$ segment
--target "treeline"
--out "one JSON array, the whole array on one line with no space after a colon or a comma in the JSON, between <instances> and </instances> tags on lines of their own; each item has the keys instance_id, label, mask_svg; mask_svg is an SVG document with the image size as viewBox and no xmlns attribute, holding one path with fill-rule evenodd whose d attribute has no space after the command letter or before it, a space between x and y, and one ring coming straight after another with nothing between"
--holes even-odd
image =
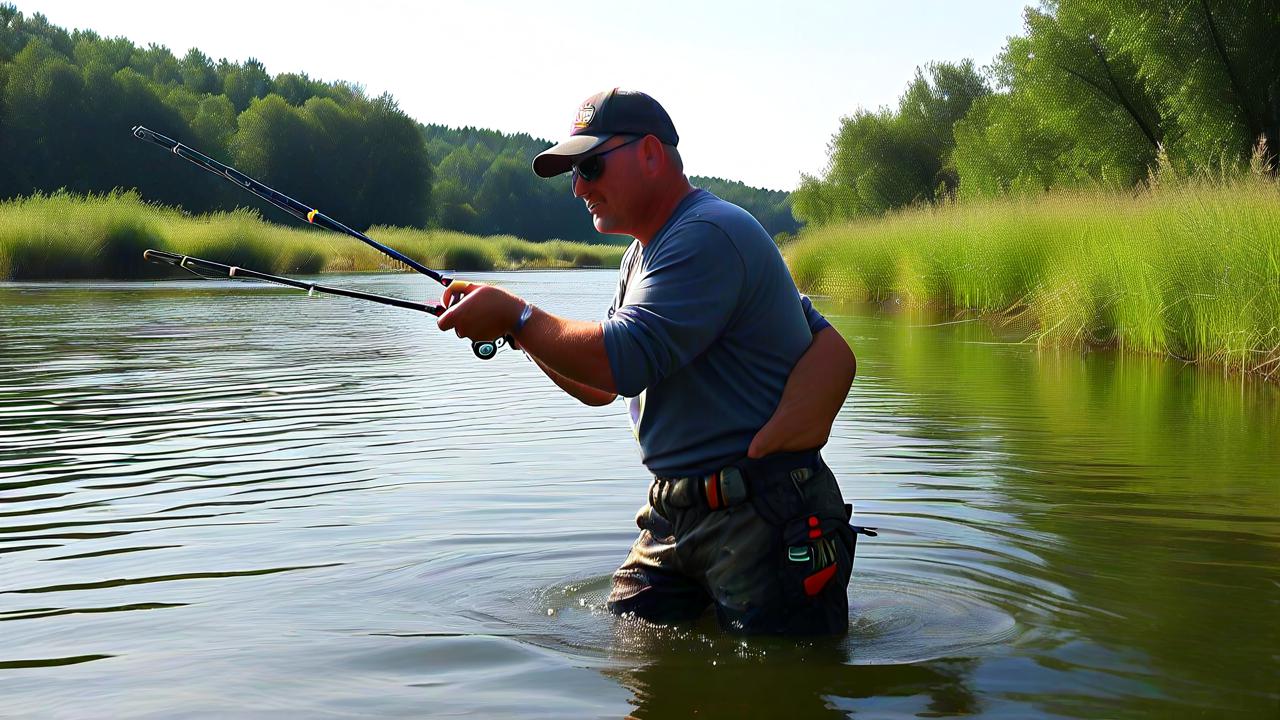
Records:
<instances>
[{"instance_id":1,"label":"treeline","mask_svg":"<svg viewBox=\"0 0 1280 720\"><path fill-rule=\"evenodd\" d=\"M955 198L1043 192L1055 188L1126 189L1146 180L1157 165L1167 174L1224 173L1253 161L1275 171L1275 153L1280 144L1280 7L1274 0L1049 0L1025 12L1025 35L1012 38L991 67L979 72L971 62L932 64L920 70L895 109L861 110L844 119L832 143L828 166L821 177L805 177L792 198L796 217L805 223L820 224L879 214L894 208Z\"/></svg>"},{"instance_id":2,"label":"treeline","mask_svg":"<svg viewBox=\"0 0 1280 720\"><path fill-rule=\"evenodd\" d=\"M179 59L163 46L140 48L125 38L103 38L90 31L66 32L37 14L27 19L11 5L0 5L0 156L0 197L6 198L62 189L83 193L135 187L148 199L198 212L232 208L249 203L239 190L127 136L129 127L139 123L189 143L360 228L374 223L423 226L431 219L431 166L416 123L399 111L391 97L366 98L358 86L316 81L301 73L270 76L260 62L251 59L242 64L213 60L194 48Z\"/></svg>"},{"instance_id":3,"label":"treeline","mask_svg":"<svg viewBox=\"0 0 1280 720\"><path fill-rule=\"evenodd\" d=\"M533 240L556 238L600 241L582 202L573 197L568 176L549 179L538 178L531 170L532 157L553 144L526 134L508 134L470 127L456 129L434 124L423 126L422 131L429 154L436 168L435 198L437 223L442 227L479 235L510 234Z\"/></svg>"},{"instance_id":4,"label":"treeline","mask_svg":"<svg viewBox=\"0 0 1280 720\"><path fill-rule=\"evenodd\" d=\"M89 30L65 31L38 13L26 18L14 5L0 4L0 175L0 199L65 190L96 194L119 188L137 188L149 200L200 213L257 204L234 187L197 171L125 135L137 123L183 141L358 228L385 225L440 228L485 235L508 234L535 240L558 239L600 241L581 202L572 198L567 177L541 181L529 170L533 156L553 143L527 135L420 124L403 113L389 94L369 99L358 84L319 81L298 73L269 74L260 61L215 61L194 47L180 58L163 46L138 47L126 38L104 38ZM795 231L786 194L712 178L696 178L694 183L713 189L756 213L772 234ZM283 221L284 215L266 207L265 217Z\"/></svg>"}]
</instances>

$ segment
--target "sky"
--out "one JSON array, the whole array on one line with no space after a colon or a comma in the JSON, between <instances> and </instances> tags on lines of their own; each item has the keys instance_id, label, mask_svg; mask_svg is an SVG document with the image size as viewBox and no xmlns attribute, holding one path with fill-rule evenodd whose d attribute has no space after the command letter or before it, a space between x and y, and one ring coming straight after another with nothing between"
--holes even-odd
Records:
<instances>
[{"instance_id":1,"label":"sky","mask_svg":"<svg viewBox=\"0 0 1280 720\"><path fill-rule=\"evenodd\" d=\"M316 79L362 84L371 97L389 91L408 115L424 123L482 127L558 141L566 137L579 104L593 93L613 86L641 90L655 97L674 118L687 173L723 177L770 189L794 190L803 173L821 175L827 161L827 145L845 117L858 110L894 106L918 67L934 61L991 63L1011 35L1022 34L1024 0L854 0L826 2L653 1L630 3L505 0L313 2L224 0L197 3L124 0L10 0L25 14L42 13L55 25L166 46L180 57L193 46L215 59L260 59L269 73L304 72Z\"/></svg>"}]
</instances>

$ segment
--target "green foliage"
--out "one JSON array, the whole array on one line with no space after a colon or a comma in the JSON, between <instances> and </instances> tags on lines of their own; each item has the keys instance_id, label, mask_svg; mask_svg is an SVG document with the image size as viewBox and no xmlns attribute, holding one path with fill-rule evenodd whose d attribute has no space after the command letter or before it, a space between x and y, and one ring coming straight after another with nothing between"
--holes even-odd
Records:
<instances>
[{"instance_id":1,"label":"green foliage","mask_svg":"<svg viewBox=\"0 0 1280 720\"><path fill-rule=\"evenodd\" d=\"M243 66L230 66L222 74L222 90L238 112L244 112L255 99L265 98L271 89L271 80L262 64L255 59L250 58Z\"/></svg>"},{"instance_id":2,"label":"green foliage","mask_svg":"<svg viewBox=\"0 0 1280 720\"><path fill-rule=\"evenodd\" d=\"M146 248L165 250L276 274L403 269L376 250L326 231L308 227L289 227L265 222L257 211L244 209L193 216L174 208L145 203L137 191L82 196L63 191L0 202L0 280L160 277L169 271L140 258ZM431 267L467 271L537 267L617 266L625 249L620 246L562 242L533 243L508 236L482 237L447 231L397 227L373 227L371 235Z\"/></svg>"},{"instance_id":3,"label":"green foliage","mask_svg":"<svg viewBox=\"0 0 1280 720\"><path fill-rule=\"evenodd\" d=\"M82 193L134 187L149 199L203 212L259 203L233 187L206 176L127 137L129 128L140 123L187 143L216 158L229 162L359 228L379 222L422 226L431 219L431 164L416 123L401 113L390 96L370 100L345 83L325 84L294 73L271 78L261 63L252 59L242 64L213 60L193 47L179 60L164 46L140 48L125 38L105 39L88 30L69 34L36 15L27 19L11 5L0 5L0 157L0 198L67 189ZM271 208L272 218L285 219Z\"/></svg>"},{"instance_id":4,"label":"green foliage","mask_svg":"<svg viewBox=\"0 0 1280 720\"><path fill-rule=\"evenodd\" d=\"M1280 35L1280 10L1273 0L1121 0L1107 5L1119 23L1132 30L1123 36L1123 49L1133 59L1141 76L1157 97L1163 113L1177 121L1177 142L1171 145L1170 152L1196 167L1212 166L1224 159L1233 164L1246 159L1260 138L1270 150L1273 173L1275 152L1280 149L1280 54L1276 40Z\"/></svg>"},{"instance_id":5,"label":"green foliage","mask_svg":"<svg viewBox=\"0 0 1280 720\"><path fill-rule=\"evenodd\" d=\"M271 76L260 61L215 61L195 47L178 57L161 45L138 47L126 38L104 38L91 31L65 32L37 14L27 18L12 5L0 4L0 158L0 199L67 189L84 194L136 187L147 199L199 212L230 210L242 205L260 207L269 219L293 223L283 213L124 135L139 123L199 149L359 229L375 224L445 228L486 235L511 234L533 239L601 240L581 202L572 196L568 177L542 181L530 172L531 158L552 144L528 135L420 125L405 115L388 94L370 100L357 84L318 81L298 72ZM795 231L787 195L712 178L696 178L697 182L754 212L771 232ZM605 242L627 243L630 239L605 237Z\"/></svg>"},{"instance_id":6,"label":"green foliage","mask_svg":"<svg viewBox=\"0 0 1280 720\"><path fill-rule=\"evenodd\" d=\"M190 48L179 64L179 71L181 75L183 85L193 92L201 94L213 94L218 88L218 77L212 59L196 48Z\"/></svg>"},{"instance_id":7,"label":"green foliage","mask_svg":"<svg viewBox=\"0 0 1280 720\"><path fill-rule=\"evenodd\" d=\"M1127 193L1088 191L1029 198L1004 198L906 210L879 220L863 220L811 230L784 250L798 284L811 291L851 299L901 299L913 304L937 304L951 309L1017 315L1039 327L1034 336L1042 344L1091 342L1215 363L1272 376L1280 373L1280 183L1263 173L1237 173L1223 179L1159 183L1136 199Z\"/></svg>"},{"instance_id":8,"label":"green foliage","mask_svg":"<svg viewBox=\"0 0 1280 720\"><path fill-rule=\"evenodd\" d=\"M1063 162L1073 144L1071 136L1060 127L1051 124L1029 104L1026 96L1014 93L991 95L976 101L965 118L955 124L956 146L952 157L960 180L959 194L962 198L994 196L1006 193L1035 194L1057 187L1074 187L1090 184L1090 176L1083 169Z\"/></svg>"},{"instance_id":9,"label":"green foliage","mask_svg":"<svg viewBox=\"0 0 1280 720\"><path fill-rule=\"evenodd\" d=\"M1131 187L1147 179L1163 149L1168 164L1184 172L1215 170L1243 164L1260 138L1270 150L1264 161L1274 170L1274 151L1280 136L1280 54L1275 50L1280 31L1280 12L1266 0L1060 0L1026 12L1027 35L1011 39L993 71L1008 94L979 105L957 127L956 161L963 195L980 196L1057 187Z\"/></svg>"},{"instance_id":10,"label":"green foliage","mask_svg":"<svg viewBox=\"0 0 1280 720\"><path fill-rule=\"evenodd\" d=\"M153 218L143 211L140 197L135 193L80 198L63 192L48 196L39 195L0 205L0 278L19 280L138 277L143 274L140 260L143 250L156 244L161 233Z\"/></svg>"},{"instance_id":11,"label":"green foliage","mask_svg":"<svg viewBox=\"0 0 1280 720\"><path fill-rule=\"evenodd\" d=\"M580 200L574 199L567 177L541 179L533 174L530 167L533 157L553 144L524 134L509 134L474 128L452 128L436 125L425 125L421 130L435 164L435 216L432 223L442 227L483 234L509 234L540 241L556 238L600 240Z\"/></svg>"},{"instance_id":12,"label":"green foliage","mask_svg":"<svg viewBox=\"0 0 1280 720\"><path fill-rule=\"evenodd\" d=\"M796 218L814 225L877 214L893 208L958 196L971 198L1042 192L1052 188L1123 189L1145 182L1160 159L1180 173L1227 170L1247 164L1255 147L1263 148L1260 163L1276 173L1275 153L1280 143L1280 53L1276 52L1280 14L1271 0L1044 0L1025 12L1026 34L1012 38L986 76L999 90L991 95L971 64L931 66L918 73L895 109L860 110L845 119L831 146L829 166L821 177L805 177L792 199Z\"/></svg>"},{"instance_id":13,"label":"green foliage","mask_svg":"<svg viewBox=\"0 0 1280 720\"><path fill-rule=\"evenodd\" d=\"M1168 142L1169 122L1160 111L1158 100L1141 76L1132 56L1126 51L1130 27L1117 18L1110 5L1086 0L1059 3L1052 11L1027 9L1027 36L1012 38L997 63L995 73L1005 81L1009 94L981 107L960 123L956 160L965 194L980 195L1009 191L1042 190L1049 187L1129 187L1144 179L1159 147Z\"/></svg>"},{"instance_id":14,"label":"green foliage","mask_svg":"<svg viewBox=\"0 0 1280 720\"><path fill-rule=\"evenodd\" d=\"M485 249L472 246L452 246L443 251L441 267L456 272L488 271L494 269L494 263L489 253Z\"/></svg>"},{"instance_id":15,"label":"green foliage","mask_svg":"<svg viewBox=\"0 0 1280 720\"><path fill-rule=\"evenodd\" d=\"M959 181L951 157L955 142L952 129L974 103L991 92L970 60L959 64L936 63L921 69L900 99L897 110L858 111L842 120L840 129L832 141L829 165L822 178L805 176L793 196L793 211L797 220L816 225L863 216L871 216L919 202L933 202L953 196Z\"/></svg>"}]
</instances>

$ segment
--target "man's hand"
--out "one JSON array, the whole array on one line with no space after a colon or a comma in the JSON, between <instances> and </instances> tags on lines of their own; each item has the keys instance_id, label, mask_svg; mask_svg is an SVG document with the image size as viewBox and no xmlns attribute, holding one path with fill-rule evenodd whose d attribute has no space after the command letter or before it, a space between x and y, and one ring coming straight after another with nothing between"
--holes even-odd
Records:
<instances>
[{"instance_id":1,"label":"man's hand","mask_svg":"<svg viewBox=\"0 0 1280 720\"><path fill-rule=\"evenodd\" d=\"M458 336L472 340L493 340L504 336L514 328L525 305L524 300L498 287L459 280L455 280L445 289L440 303L448 309L436 320L441 331L454 330Z\"/></svg>"}]
</instances>

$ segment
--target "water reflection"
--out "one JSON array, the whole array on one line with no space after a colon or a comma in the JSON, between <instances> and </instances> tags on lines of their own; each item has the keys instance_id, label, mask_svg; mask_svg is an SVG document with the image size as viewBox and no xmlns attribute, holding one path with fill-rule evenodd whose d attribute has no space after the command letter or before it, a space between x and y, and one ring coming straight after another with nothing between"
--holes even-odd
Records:
<instances>
[{"instance_id":1,"label":"water reflection","mask_svg":"<svg viewBox=\"0 0 1280 720\"><path fill-rule=\"evenodd\" d=\"M601 608L610 573L626 554L646 482L621 408L585 408L565 399L519 356L478 363L463 343L397 311L227 282L0 286L0 688L8 711L56 717L95 715L470 714L521 717L884 716L1125 717L1280 714L1280 632L1274 619L1280 600L1280 402L1275 388L1149 359L1027 348L1009 328L857 306L821 306L858 350L860 375L825 453L861 523L880 528L880 537L858 543L848 638L818 642L725 636L709 617L688 627L657 629L611 617ZM600 315L615 274L583 272L494 276L552 310L582 318ZM423 289L407 276L358 276L340 283L413 298Z\"/></svg>"},{"instance_id":2,"label":"water reflection","mask_svg":"<svg viewBox=\"0 0 1280 720\"><path fill-rule=\"evenodd\" d=\"M691 654L686 646L655 647L645 653L647 659L636 666L622 670L605 670L632 692L633 716L640 719L682 717L729 718L759 717L840 718L861 712L876 716L949 716L972 715L982 710L982 703L968 685L976 662L964 660L940 661L911 665L846 666L847 650L836 642L795 642L752 640L738 649L724 648L708 659L703 653Z\"/></svg>"},{"instance_id":3,"label":"water reflection","mask_svg":"<svg viewBox=\"0 0 1280 720\"><path fill-rule=\"evenodd\" d=\"M1275 551L1280 532L1280 404L1274 387L1154 359L1057 349L1034 354L1017 345L991 345L1019 337L981 323L926 330L927 315L881 324L884 381L908 392L913 436L943 442L971 471L987 466L999 492L988 496L1017 518L1004 537L1027 554L1008 558L1004 565L1021 580L1042 578L1026 597L1031 601L1053 598L1050 616L1022 620L1057 637L1057 643L1036 651L1043 660L1065 664L1075 674L1104 674L1134 683L1132 711L1227 711L1245 716L1279 709L1274 652L1280 643L1275 611L1280 602L1280 558ZM1078 696L1045 701L1045 707L1067 715L1089 716L1088 703Z\"/></svg>"}]
</instances>

